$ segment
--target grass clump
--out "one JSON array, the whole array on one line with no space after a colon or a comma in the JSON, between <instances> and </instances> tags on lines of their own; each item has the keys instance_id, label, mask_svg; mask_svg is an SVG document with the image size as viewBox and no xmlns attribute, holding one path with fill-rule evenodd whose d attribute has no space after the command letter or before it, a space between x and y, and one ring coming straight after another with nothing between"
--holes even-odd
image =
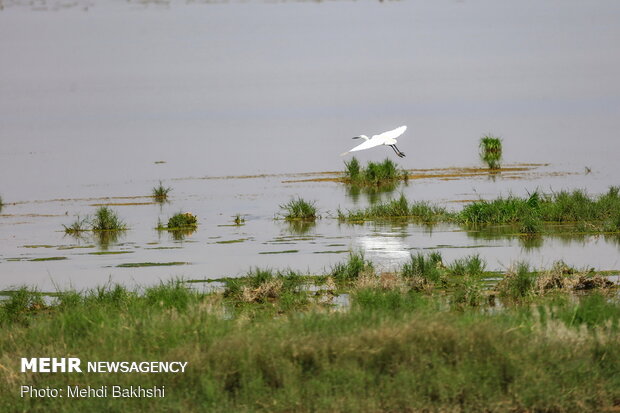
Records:
<instances>
[{"instance_id":1,"label":"grass clump","mask_svg":"<svg viewBox=\"0 0 620 413\"><path fill-rule=\"evenodd\" d=\"M419 222L428 223L432 223L449 219L450 216L446 209L441 207L424 202L409 202L403 193L399 198L373 205L365 209L351 210L344 212L338 209L338 219L341 221L365 221L379 218L382 219L403 218L412 219Z\"/></svg>"},{"instance_id":2,"label":"grass clump","mask_svg":"<svg viewBox=\"0 0 620 413\"><path fill-rule=\"evenodd\" d=\"M479 276L483 275L486 267L486 262L484 259L480 258L479 254L474 254L466 257L454 260L448 267L448 271L450 275L459 276Z\"/></svg>"},{"instance_id":3,"label":"grass clump","mask_svg":"<svg viewBox=\"0 0 620 413\"><path fill-rule=\"evenodd\" d=\"M479 144L480 152L480 157L483 162L487 165L489 169L496 170L501 168L502 150L502 139L489 134L484 136L480 140Z\"/></svg>"},{"instance_id":4,"label":"grass clump","mask_svg":"<svg viewBox=\"0 0 620 413\"><path fill-rule=\"evenodd\" d=\"M409 261L402 266L401 272L402 276L414 280L419 280L418 285L423 286L432 286L441 281L442 275L441 267L443 267L441 254L438 252L434 252L427 255L419 252L415 255L411 254Z\"/></svg>"},{"instance_id":5,"label":"grass clump","mask_svg":"<svg viewBox=\"0 0 620 413\"><path fill-rule=\"evenodd\" d=\"M519 300L530 297L535 293L537 274L535 271L531 271L528 263L524 262L518 262L514 267L510 269L503 279L498 283L497 288L501 296L515 300Z\"/></svg>"},{"instance_id":6,"label":"grass clump","mask_svg":"<svg viewBox=\"0 0 620 413\"><path fill-rule=\"evenodd\" d=\"M158 224L158 229L163 230L163 229L170 230L181 230L196 229L198 224L197 216L189 212L184 212L186 213L179 212L170 217L165 228L159 220Z\"/></svg>"},{"instance_id":7,"label":"grass clump","mask_svg":"<svg viewBox=\"0 0 620 413\"><path fill-rule=\"evenodd\" d=\"M283 210L283 218L286 220L298 220L313 221L318 218L318 211L315 205L315 201L307 201L299 197L295 199L291 199L287 204L280 205L281 210Z\"/></svg>"},{"instance_id":8,"label":"grass clump","mask_svg":"<svg viewBox=\"0 0 620 413\"><path fill-rule=\"evenodd\" d=\"M158 186L152 188L152 197L158 202L163 202L167 200L168 199L168 195L172 188L168 187L164 187L162 181L159 181L159 182Z\"/></svg>"},{"instance_id":9,"label":"grass clump","mask_svg":"<svg viewBox=\"0 0 620 413\"><path fill-rule=\"evenodd\" d=\"M348 259L345 263L339 263L334 266L331 271L331 277L338 281L352 281L357 279L364 273L374 274L374 268L372 262L365 259L363 252L350 252Z\"/></svg>"},{"instance_id":10,"label":"grass clump","mask_svg":"<svg viewBox=\"0 0 620 413\"><path fill-rule=\"evenodd\" d=\"M89 223L88 218L80 218L78 215L73 223L68 226L63 224L64 229L66 234L73 235L80 235L81 233L89 230Z\"/></svg>"},{"instance_id":11,"label":"grass clump","mask_svg":"<svg viewBox=\"0 0 620 413\"><path fill-rule=\"evenodd\" d=\"M108 207L102 206L97 210L93 219L91 222L91 229L95 231L120 231L128 229L123 221L118 217L117 213Z\"/></svg>"},{"instance_id":12,"label":"grass clump","mask_svg":"<svg viewBox=\"0 0 620 413\"><path fill-rule=\"evenodd\" d=\"M408 181L408 173L387 157L383 162L378 163L370 161L365 168L361 167L357 159L354 157L349 161L345 161L345 182L353 185L362 186L368 185L377 186L392 183L398 181Z\"/></svg>"}]
</instances>

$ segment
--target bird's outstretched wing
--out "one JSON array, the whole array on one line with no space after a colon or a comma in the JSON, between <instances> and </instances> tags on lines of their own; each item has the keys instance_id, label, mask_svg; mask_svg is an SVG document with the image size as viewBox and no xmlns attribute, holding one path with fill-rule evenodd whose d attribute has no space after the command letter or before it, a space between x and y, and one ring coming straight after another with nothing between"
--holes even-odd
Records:
<instances>
[{"instance_id":1,"label":"bird's outstretched wing","mask_svg":"<svg viewBox=\"0 0 620 413\"><path fill-rule=\"evenodd\" d=\"M372 140L377 139L381 144L384 142L392 140L397 138L401 135L406 131L407 127L408 126L404 126L404 125L389 131L387 131L375 136L373 136Z\"/></svg>"},{"instance_id":2,"label":"bird's outstretched wing","mask_svg":"<svg viewBox=\"0 0 620 413\"><path fill-rule=\"evenodd\" d=\"M383 143L373 138L366 141L360 144L349 150L349 152L353 152L368 149L382 144Z\"/></svg>"}]
</instances>

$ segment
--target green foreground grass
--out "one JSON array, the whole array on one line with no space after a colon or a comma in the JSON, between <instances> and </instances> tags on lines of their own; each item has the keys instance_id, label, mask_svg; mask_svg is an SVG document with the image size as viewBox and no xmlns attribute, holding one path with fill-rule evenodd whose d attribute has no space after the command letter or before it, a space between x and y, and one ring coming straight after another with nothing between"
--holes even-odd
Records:
<instances>
[{"instance_id":1,"label":"green foreground grass","mask_svg":"<svg viewBox=\"0 0 620 413\"><path fill-rule=\"evenodd\" d=\"M546 272L516 265L494 289L483 289L485 262L475 255L444 264L440 254L413 255L407 264L394 273L378 274L362 254L352 254L347 261L320 277L309 277L292 271L252 270L245 278L225 280L222 292L201 293L178 281L136 291L113 285L85 292L58 293L50 305L35 291L21 288L0 305L0 411L412 411L599 411L620 407L620 355L619 336L620 306L606 283L588 286L594 293L582 296L571 295L578 279L601 279L594 274L580 273L559 264ZM20 357L78 357L84 361L188 361L185 374L48 374L18 373ZM45 387L122 385L167 386L165 399L42 399L20 398L17 393L21 384ZM345 310L329 304L336 294L347 294L351 303ZM502 307L495 305L495 296L502 300Z\"/></svg>"}]
</instances>

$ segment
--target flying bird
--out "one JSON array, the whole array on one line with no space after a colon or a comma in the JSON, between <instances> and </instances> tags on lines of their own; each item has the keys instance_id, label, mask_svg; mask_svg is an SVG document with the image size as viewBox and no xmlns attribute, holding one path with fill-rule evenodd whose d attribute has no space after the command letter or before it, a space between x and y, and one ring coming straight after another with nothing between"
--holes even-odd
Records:
<instances>
[{"instance_id":1,"label":"flying bird","mask_svg":"<svg viewBox=\"0 0 620 413\"><path fill-rule=\"evenodd\" d=\"M397 128L374 136L370 138L365 135L356 136L352 139L363 139L365 142L340 155L344 156L351 152L353 152L367 149L382 145L386 145L391 147L400 158L405 157L405 154L399 150L396 146L397 141L396 138L403 134L407 128L407 126L401 126Z\"/></svg>"}]
</instances>

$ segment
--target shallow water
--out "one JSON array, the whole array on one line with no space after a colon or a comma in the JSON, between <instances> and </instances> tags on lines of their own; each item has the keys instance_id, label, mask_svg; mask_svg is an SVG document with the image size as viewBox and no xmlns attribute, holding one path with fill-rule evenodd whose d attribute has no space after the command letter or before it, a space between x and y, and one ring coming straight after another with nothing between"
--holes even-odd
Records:
<instances>
[{"instance_id":1,"label":"shallow water","mask_svg":"<svg viewBox=\"0 0 620 413\"><path fill-rule=\"evenodd\" d=\"M321 271L346 258L346 251L360 249L381 268L392 269L418 249L439 249L447 260L479 251L491 269L503 269L519 258L544 267L561 258L571 265L619 270L620 247L616 239L594 236L575 238L545 237L532 245L517 237L479 237L453 226L424 227L411 224L342 225L333 218L338 208L362 207L377 198L386 199L402 190L410 199L427 200L460 209L462 200L493 197L500 194L582 188L597 194L619 183L620 121L620 4L614 1L499 4L491 1L309 2L136 2L0 1L0 52L7 57L0 68L0 195L6 204L0 213L0 289L27 283L43 289L95 286L111 280L131 284L149 284L173 277L199 279L241 275L254 266ZM352 136L381 132L402 124L410 126L398 145L407 156L400 165L411 169L479 166L476 140L487 131L503 137L506 164L537 163L529 172L496 176L414 180L390 194L354 194L337 182L291 182L315 177L296 173L342 170L342 159L337 155L353 146ZM109 202L131 228L107 246L90 237L80 241L65 235L61 227ZM299 228L273 218L281 205L296 195L316 201L323 217L314 226ZM199 230L181 240L154 230L158 218L165 220L177 211L190 211L199 217ZM173 188L170 203L160 206L147 197L160 179ZM381 148L360 153L361 161L382 159L393 154ZM118 264L187 262L186 265L122 268ZM236 213L246 216L245 226L231 225ZM63 260L29 261L48 257L67 257ZM92 254L103 250L122 254Z\"/></svg>"}]
</instances>

